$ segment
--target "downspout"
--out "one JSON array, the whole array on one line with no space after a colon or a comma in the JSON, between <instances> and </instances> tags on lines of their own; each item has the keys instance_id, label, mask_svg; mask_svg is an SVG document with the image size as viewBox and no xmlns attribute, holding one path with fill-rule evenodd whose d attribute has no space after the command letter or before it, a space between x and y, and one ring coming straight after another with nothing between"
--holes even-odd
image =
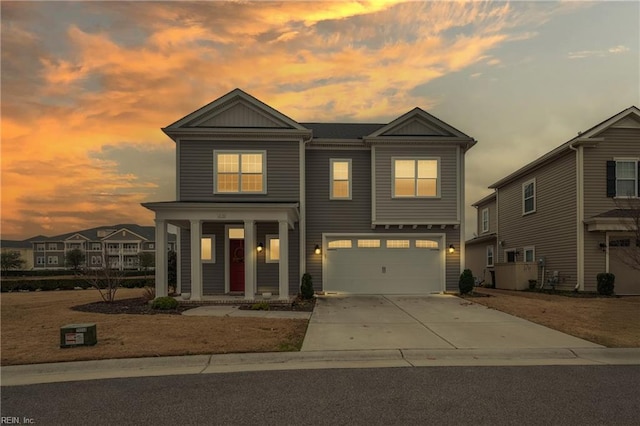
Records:
<instances>
[{"instance_id":1,"label":"downspout","mask_svg":"<svg viewBox=\"0 0 640 426\"><path fill-rule=\"evenodd\" d=\"M306 272L306 145L311 142L313 137L310 132L308 139L302 138L300 139L299 148L299 194L300 196L299 205L299 280Z\"/></svg>"},{"instance_id":2,"label":"downspout","mask_svg":"<svg viewBox=\"0 0 640 426\"><path fill-rule=\"evenodd\" d=\"M574 291L584 291L584 180L583 161L584 159L583 146L574 147L574 143L570 143L569 148L576 152L576 175L577 229L577 282Z\"/></svg>"}]
</instances>

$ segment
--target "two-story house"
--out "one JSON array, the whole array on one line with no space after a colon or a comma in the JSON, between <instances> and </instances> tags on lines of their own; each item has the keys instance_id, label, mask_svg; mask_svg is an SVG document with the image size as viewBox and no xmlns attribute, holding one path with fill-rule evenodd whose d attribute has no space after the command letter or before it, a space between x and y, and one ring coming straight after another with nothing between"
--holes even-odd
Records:
<instances>
[{"instance_id":1,"label":"two-story house","mask_svg":"<svg viewBox=\"0 0 640 426\"><path fill-rule=\"evenodd\" d=\"M629 257L638 256L640 245L637 227L640 216L640 109L632 106L594 126L490 186L494 190L495 208L486 197L475 204L487 207L490 218L495 209L495 263L526 262L534 266L538 282L553 283L557 288L570 290L595 291L597 287L597 273L610 272L616 275L615 288L616 294L640 294L640 271L629 265ZM487 261L475 258L483 254L479 250L467 252L475 259L469 262L480 264ZM501 285L499 276L497 286Z\"/></svg>"},{"instance_id":2,"label":"two-story house","mask_svg":"<svg viewBox=\"0 0 640 426\"><path fill-rule=\"evenodd\" d=\"M241 90L236 89L163 129L176 144L177 196L175 201L142 204L155 212L157 245L166 245L167 225L175 225L179 230L180 254L178 280L183 297L199 300L204 296L219 294L242 294L247 300L264 293L276 294L282 300L298 293L302 274L310 273L317 292L397 294L423 294L456 289L464 258L464 162L465 152L476 143L472 138L417 107L389 123L299 123ZM165 250L157 250L156 295L167 294L167 275Z\"/></svg>"},{"instance_id":3,"label":"two-story house","mask_svg":"<svg viewBox=\"0 0 640 426\"><path fill-rule=\"evenodd\" d=\"M495 267L497 247L496 233L497 231L496 196L495 192L483 198L472 205L477 211L477 230L474 237L466 242L466 268L471 270L478 284L489 285L495 285Z\"/></svg>"},{"instance_id":4,"label":"two-story house","mask_svg":"<svg viewBox=\"0 0 640 426\"><path fill-rule=\"evenodd\" d=\"M66 269L65 263L66 253L74 249L81 249L85 254L86 266L90 268L100 268L104 266L104 262L109 262L110 267L122 270L139 268L139 253L155 253L155 228L151 226L142 226L134 224L120 224L112 226L104 226L48 237L35 238L30 241L33 247L33 261L34 269ZM165 245L168 250L176 250L175 234L170 234L170 238Z\"/></svg>"}]
</instances>

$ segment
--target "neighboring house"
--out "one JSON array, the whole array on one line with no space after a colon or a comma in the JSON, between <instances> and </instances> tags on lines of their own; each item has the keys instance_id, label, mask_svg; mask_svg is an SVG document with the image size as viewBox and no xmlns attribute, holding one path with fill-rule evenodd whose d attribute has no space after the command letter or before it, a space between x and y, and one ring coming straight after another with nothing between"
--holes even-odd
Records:
<instances>
[{"instance_id":1,"label":"neighboring house","mask_svg":"<svg viewBox=\"0 0 640 426\"><path fill-rule=\"evenodd\" d=\"M492 193L471 205L477 209L477 230L473 239L467 241L465 246L466 250L466 268L471 269L477 284L490 285L495 285L495 269L497 246L496 234L497 230L496 197L495 193Z\"/></svg>"},{"instance_id":2,"label":"neighboring house","mask_svg":"<svg viewBox=\"0 0 640 426\"><path fill-rule=\"evenodd\" d=\"M29 270L33 269L33 247L31 242L33 239L22 240L24 241L8 240L0 240L0 248L1 252L11 252L16 251L20 253L20 258L25 262L24 265L23 270Z\"/></svg>"},{"instance_id":3,"label":"neighboring house","mask_svg":"<svg viewBox=\"0 0 640 426\"><path fill-rule=\"evenodd\" d=\"M44 237L31 239L34 269L66 269L65 262L65 256L68 251L78 248L84 252L86 265L90 268L100 268L104 266L104 262L108 261L112 268L122 269L138 269L139 254L143 252L155 253L156 245L154 240L155 236L155 228L151 226L142 226L134 224L118 224L120 225L98 227L64 234L52 237ZM175 235L172 234L166 246L168 250L176 250Z\"/></svg>"},{"instance_id":4,"label":"neighboring house","mask_svg":"<svg viewBox=\"0 0 640 426\"><path fill-rule=\"evenodd\" d=\"M175 142L177 163L177 201L146 203L142 205L155 212L157 244L164 246L169 223L179 229L180 250L178 284L184 297L198 300L207 295L234 293L251 300L257 294L272 293L284 300L298 293L302 274L310 273L316 292L421 294L456 290L464 259L464 156L475 140L417 107L388 124L346 123L298 123L241 90L237 89L162 129ZM156 295L167 294L166 252L159 249L155 263L166 267L156 269Z\"/></svg>"},{"instance_id":5,"label":"neighboring house","mask_svg":"<svg viewBox=\"0 0 640 426\"><path fill-rule=\"evenodd\" d=\"M494 262L498 264L508 262L526 262L531 264L538 280L557 282L558 289L593 291L597 289L597 273L610 272L616 275L615 288L616 294L640 294L640 273L621 261L625 250L640 250L635 219L640 217L640 116L640 110L634 105L595 126L490 186L495 190L497 227L496 232L497 250ZM474 257L481 254L473 252Z\"/></svg>"}]
</instances>

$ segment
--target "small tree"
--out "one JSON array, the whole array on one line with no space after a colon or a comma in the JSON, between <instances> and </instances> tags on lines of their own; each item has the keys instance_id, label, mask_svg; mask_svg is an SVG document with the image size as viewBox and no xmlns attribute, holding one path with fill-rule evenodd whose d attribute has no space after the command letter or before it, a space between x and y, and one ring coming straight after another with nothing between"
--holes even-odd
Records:
<instances>
[{"instance_id":1,"label":"small tree","mask_svg":"<svg viewBox=\"0 0 640 426\"><path fill-rule=\"evenodd\" d=\"M22 259L19 251L11 250L13 251L6 251L1 253L1 270L4 272L14 269L19 270L25 268L26 260Z\"/></svg>"},{"instance_id":2,"label":"small tree","mask_svg":"<svg viewBox=\"0 0 640 426\"><path fill-rule=\"evenodd\" d=\"M302 275L301 290L301 295L303 299L312 299L314 296L314 292L312 280L312 276L310 274L306 273Z\"/></svg>"},{"instance_id":3,"label":"small tree","mask_svg":"<svg viewBox=\"0 0 640 426\"><path fill-rule=\"evenodd\" d=\"M140 252L138 255L138 264L141 270L145 272L145 275L149 270L150 268L154 267L155 263L155 256L153 253L149 252Z\"/></svg>"},{"instance_id":4,"label":"small tree","mask_svg":"<svg viewBox=\"0 0 640 426\"><path fill-rule=\"evenodd\" d=\"M85 252L78 248L73 249L68 251L65 255L65 265L69 268L76 272L80 270L85 263L86 257Z\"/></svg>"},{"instance_id":5,"label":"small tree","mask_svg":"<svg viewBox=\"0 0 640 426\"><path fill-rule=\"evenodd\" d=\"M109 303L114 302L116 293L124 280L125 274L123 270L111 264L110 260L105 260L103 254L103 268L92 269L85 267L83 271L83 276L84 280L99 292L104 302Z\"/></svg>"},{"instance_id":6,"label":"small tree","mask_svg":"<svg viewBox=\"0 0 640 426\"><path fill-rule=\"evenodd\" d=\"M615 275L611 273L598 273L597 276L597 290L599 294L609 296L613 295L615 286Z\"/></svg>"},{"instance_id":7,"label":"small tree","mask_svg":"<svg viewBox=\"0 0 640 426\"><path fill-rule=\"evenodd\" d=\"M465 294L473 292L474 280L473 275L471 269L465 269L461 275L459 281L459 288L460 294Z\"/></svg>"}]
</instances>

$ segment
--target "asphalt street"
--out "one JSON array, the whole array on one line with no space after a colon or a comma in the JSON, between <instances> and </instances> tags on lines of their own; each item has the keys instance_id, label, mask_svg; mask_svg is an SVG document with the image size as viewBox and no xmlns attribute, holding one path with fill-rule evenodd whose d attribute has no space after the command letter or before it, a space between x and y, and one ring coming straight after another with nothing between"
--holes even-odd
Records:
<instances>
[{"instance_id":1,"label":"asphalt street","mask_svg":"<svg viewBox=\"0 0 640 426\"><path fill-rule=\"evenodd\" d=\"M547 425L551 424L574 425L638 425L640 366L627 366L435 367L270 371L97 380L3 387L1 414L5 424L7 416L24 424L53 425L199 425L262 424L285 425L312 424L378 424L391 425L402 424Z\"/></svg>"}]
</instances>

